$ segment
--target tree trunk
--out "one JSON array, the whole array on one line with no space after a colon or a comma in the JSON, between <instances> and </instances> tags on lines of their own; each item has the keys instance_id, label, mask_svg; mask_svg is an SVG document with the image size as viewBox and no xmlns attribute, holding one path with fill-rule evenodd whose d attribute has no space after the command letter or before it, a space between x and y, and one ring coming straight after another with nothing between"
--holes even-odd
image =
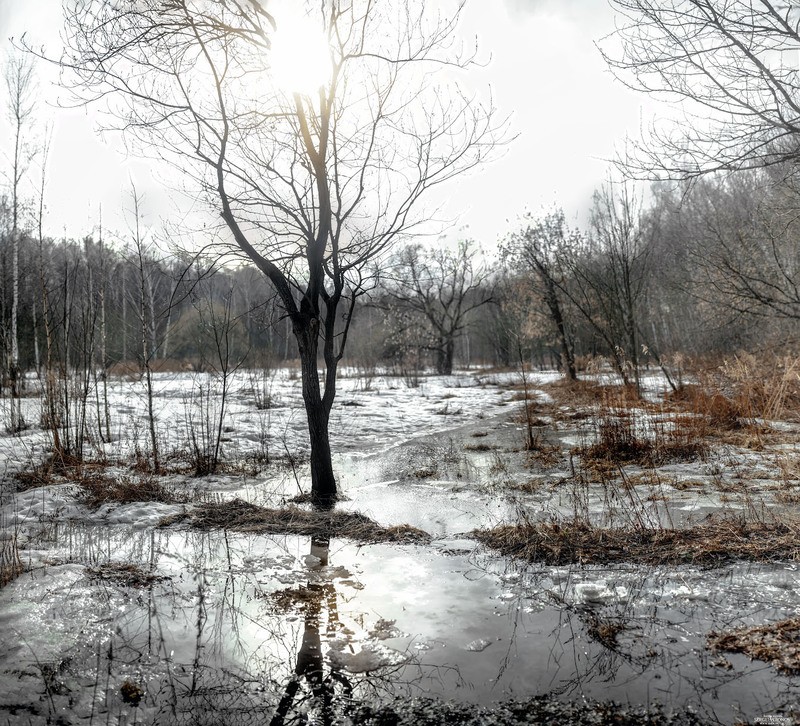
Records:
<instances>
[{"instance_id":1,"label":"tree trunk","mask_svg":"<svg viewBox=\"0 0 800 726\"><path fill-rule=\"evenodd\" d=\"M452 337L441 341L437 351L437 358L436 367L438 375L451 375L453 369L454 347L454 340Z\"/></svg>"},{"instance_id":2,"label":"tree trunk","mask_svg":"<svg viewBox=\"0 0 800 726\"><path fill-rule=\"evenodd\" d=\"M19 314L19 241L16 226L16 192L15 190L14 227L12 234L12 298L11 321L11 342L10 367L11 396L13 400L20 397L20 376L18 322ZM12 430L16 431L19 422L12 419ZM12 416L14 416L14 403L12 399Z\"/></svg>"},{"instance_id":3,"label":"tree trunk","mask_svg":"<svg viewBox=\"0 0 800 726\"><path fill-rule=\"evenodd\" d=\"M311 494L313 503L322 506L332 506L336 499L337 487L333 470L328 428L330 410L322 399L317 362L319 321L315 318L303 323L294 323L294 333L298 343L301 365L302 392L307 418L311 449L310 461L312 484Z\"/></svg>"},{"instance_id":4,"label":"tree trunk","mask_svg":"<svg viewBox=\"0 0 800 726\"><path fill-rule=\"evenodd\" d=\"M122 316L121 344L122 352L121 357L123 362L128 362L127 345L127 297L125 268L123 266L121 277Z\"/></svg>"},{"instance_id":5,"label":"tree trunk","mask_svg":"<svg viewBox=\"0 0 800 726\"><path fill-rule=\"evenodd\" d=\"M566 332L566 328L558 299L553 282L550 278L543 275L546 288L546 302L550 311L552 319L556 327L559 342L562 370L570 381L577 381L577 376L573 352Z\"/></svg>"}]
</instances>

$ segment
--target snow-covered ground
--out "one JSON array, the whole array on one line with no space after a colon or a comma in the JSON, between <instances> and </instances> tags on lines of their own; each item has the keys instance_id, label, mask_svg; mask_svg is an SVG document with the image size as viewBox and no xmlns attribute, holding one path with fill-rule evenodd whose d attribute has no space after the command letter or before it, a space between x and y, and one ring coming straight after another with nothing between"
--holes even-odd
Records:
<instances>
[{"instance_id":1,"label":"snow-covered ground","mask_svg":"<svg viewBox=\"0 0 800 726\"><path fill-rule=\"evenodd\" d=\"M0 436L0 471L4 471L0 518L5 543L16 537L24 573L0 591L0 723L209 724L267 722L282 699L299 724L298 713L319 714L320 703L379 702L395 697L428 694L480 704L547 693L566 699L594 698L692 707L707 721L727 723L773 713L798 702L798 681L741 656L713 657L704 649L705 635L712 628L794 616L800 601L796 564L737 564L711 571L688 567L546 567L529 565L490 554L465 535L472 529L515 520L522 511L529 519L569 516L580 507L596 513L608 509L608 489L582 490L567 484L567 463L563 475L540 474L525 465L524 431L513 389L517 375L474 372L422 378L417 388L391 377L342 376L331 425L336 471L345 500L338 507L364 513L384 525L411 524L433 535L430 545L362 544L342 540L322 541L297 536L204 532L157 525L192 504L136 503L87 508L73 483L59 482L18 492L13 473L30 469L48 453L48 435L34 426L17 436ZM169 487L205 501L237 498L275 507L309 486L302 452L308 447L298 377L282 369L265 378L242 370L234 376L225 421L224 454L230 461L261 455L276 461L262 468L196 479L182 472L164 478ZM752 506L713 484L761 472L756 488L769 499L781 473L767 454L728 448L706 461L671 465L646 491L661 494L651 504L699 517L720 507ZM183 373L156 375L157 434L164 454L187 448L189 421L200 414L199 395L217 389L209 376ZM110 381L112 442L94 447L111 462L106 472L123 478L136 447L146 448L147 426L144 387L139 381ZM548 432L553 440L584 442L592 434L584 420ZM612 643L597 638L598 623L619 624ZM38 399L24 399L26 421L39 421ZM653 375L645 385L655 399L665 386ZM254 404L254 386L272 402L260 411ZM558 377L545 372L530 376L534 388ZM326 677L312 698L315 668ZM205 410L219 413L219 398L212 394Z\"/></svg>"}]
</instances>

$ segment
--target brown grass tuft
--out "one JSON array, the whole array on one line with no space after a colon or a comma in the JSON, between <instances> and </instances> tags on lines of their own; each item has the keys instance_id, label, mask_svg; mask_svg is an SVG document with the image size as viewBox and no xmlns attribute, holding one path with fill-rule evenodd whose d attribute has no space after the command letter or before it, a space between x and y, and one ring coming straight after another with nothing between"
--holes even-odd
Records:
<instances>
[{"instance_id":1,"label":"brown grass tuft","mask_svg":"<svg viewBox=\"0 0 800 726\"><path fill-rule=\"evenodd\" d=\"M0 588L5 586L22 574L24 568L19 553L16 535L15 534L0 540Z\"/></svg>"},{"instance_id":2,"label":"brown grass tuft","mask_svg":"<svg viewBox=\"0 0 800 726\"><path fill-rule=\"evenodd\" d=\"M602 528L591 525L582 520L501 525L493 529L473 531L472 535L482 543L506 555L551 565L628 563L660 565L694 564L715 567L734 560L767 561L776 560L792 560L800 558L800 525L788 522L750 523L745 520L725 517L709 520L684 529L631 527L623 528Z\"/></svg>"},{"instance_id":3,"label":"brown grass tuft","mask_svg":"<svg viewBox=\"0 0 800 726\"><path fill-rule=\"evenodd\" d=\"M682 420L674 420L669 427L663 421L648 423L649 431L644 435L640 434L635 411L622 411L603 408L599 413L596 443L576 449L587 465L603 468L609 465L634 464L651 467L678 461L690 461L702 458L707 454L708 448L701 431Z\"/></svg>"},{"instance_id":4,"label":"brown grass tuft","mask_svg":"<svg viewBox=\"0 0 800 726\"><path fill-rule=\"evenodd\" d=\"M103 461L92 462L86 461L74 456L54 454L29 470L19 472L14 475L19 492L33 488L47 486L56 482L61 478L69 480L75 480L81 478L85 472L95 471L105 467L108 463Z\"/></svg>"},{"instance_id":5,"label":"brown grass tuft","mask_svg":"<svg viewBox=\"0 0 800 726\"><path fill-rule=\"evenodd\" d=\"M665 396L665 402L677 405L679 409L702 417L711 430L732 431L746 427L749 412L736 402L717 391L709 390L704 386L694 385L683 385L677 391L671 392Z\"/></svg>"},{"instance_id":6,"label":"brown grass tuft","mask_svg":"<svg viewBox=\"0 0 800 726\"><path fill-rule=\"evenodd\" d=\"M146 502L153 501L172 503L178 501L178 497L152 476L126 476L114 477L101 472L91 472L76 482L80 487L84 501L90 508L95 509L109 502L120 503Z\"/></svg>"},{"instance_id":7,"label":"brown grass tuft","mask_svg":"<svg viewBox=\"0 0 800 726\"><path fill-rule=\"evenodd\" d=\"M312 511L291 506L278 509L264 508L236 499L228 502L210 502L198 506L187 515L191 525L199 529L211 529L222 528L242 532L278 534L291 534L311 536L343 537L363 542L427 542L431 537L422 530L406 525L383 527L361 513L332 510L326 511Z\"/></svg>"},{"instance_id":8,"label":"brown grass tuft","mask_svg":"<svg viewBox=\"0 0 800 726\"><path fill-rule=\"evenodd\" d=\"M621 407L641 406L643 402L634 385L617 385L601 384L591 380L569 381L565 379L542 386L560 405L579 406L614 405Z\"/></svg>"},{"instance_id":9,"label":"brown grass tuft","mask_svg":"<svg viewBox=\"0 0 800 726\"><path fill-rule=\"evenodd\" d=\"M99 566L88 568L87 573L89 579L94 582L111 582L118 585L136 588L145 588L169 578L148 572L134 564L119 562L110 562Z\"/></svg>"},{"instance_id":10,"label":"brown grass tuft","mask_svg":"<svg viewBox=\"0 0 800 726\"><path fill-rule=\"evenodd\" d=\"M490 451L496 448L496 446L490 444L482 443L478 443L476 444L467 444L463 447L465 451L476 452L485 452Z\"/></svg>"},{"instance_id":11,"label":"brown grass tuft","mask_svg":"<svg viewBox=\"0 0 800 726\"><path fill-rule=\"evenodd\" d=\"M780 672L791 675L800 675L800 616L763 626L745 627L726 632L711 631L707 637L707 647L714 651L742 653L753 659L769 662Z\"/></svg>"}]
</instances>

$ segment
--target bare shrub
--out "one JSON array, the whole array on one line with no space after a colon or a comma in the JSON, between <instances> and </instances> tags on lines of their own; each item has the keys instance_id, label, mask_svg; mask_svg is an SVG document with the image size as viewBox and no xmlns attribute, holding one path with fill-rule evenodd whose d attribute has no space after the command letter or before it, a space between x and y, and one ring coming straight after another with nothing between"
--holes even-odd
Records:
<instances>
[{"instance_id":1,"label":"bare shrub","mask_svg":"<svg viewBox=\"0 0 800 726\"><path fill-rule=\"evenodd\" d=\"M0 538L0 588L5 586L19 576L24 570L20 556L18 547L17 534L14 532Z\"/></svg>"},{"instance_id":2,"label":"bare shrub","mask_svg":"<svg viewBox=\"0 0 800 726\"><path fill-rule=\"evenodd\" d=\"M603 406L597 418L596 442L577 449L584 462L592 466L631 464L654 466L677 461L689 461L704 457L709 448L703 437L703 429L685 425L683 419L667 421L645 418L635 409L623 410Z\"/></svg>"}]
</instances>

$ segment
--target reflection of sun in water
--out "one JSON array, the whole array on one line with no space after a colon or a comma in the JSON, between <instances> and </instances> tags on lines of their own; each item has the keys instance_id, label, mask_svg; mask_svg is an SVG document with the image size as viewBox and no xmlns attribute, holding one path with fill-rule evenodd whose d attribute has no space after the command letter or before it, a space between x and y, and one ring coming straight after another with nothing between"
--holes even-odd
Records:
<instances>
[{"instance_id":1,"label":"reflection of sun in water","mask_svg":"<svg viewBox=\"0 0 800 726\"><path fill-rule=\"evenodd\" d=\"M327 38L322 29L317 15L309 16L304 12L303 3L296 0L283 0L283 2L270 4L269 8L274 17L277 27L272 36L272 48L270 52L270 65L275 83L286 92L313 95L330 80L331 70L330 52Z\"/></svg>"}]
</instances>

